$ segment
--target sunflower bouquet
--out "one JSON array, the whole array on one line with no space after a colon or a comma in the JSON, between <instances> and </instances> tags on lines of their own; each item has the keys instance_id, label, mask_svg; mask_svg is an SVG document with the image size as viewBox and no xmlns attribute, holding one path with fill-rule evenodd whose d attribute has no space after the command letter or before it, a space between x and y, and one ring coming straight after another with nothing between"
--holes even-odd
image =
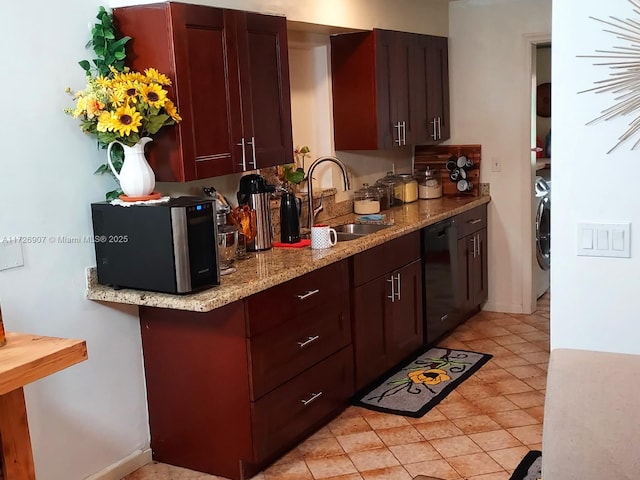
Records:
<instances>
[{"instance_id":1,"label":"sunflower bouquet","mask_svg":"<svg viewBox=\"0 0 640 480\"><path fill-rule=\"evenodd\" d=\"M82 90L74 92L67 88L68 93L72 95L75 101L75 108L67 108L64 112L80 120L80 129L85 133L95 135L100 143L105 145L117 140L128 146L133 146L143 137L155 134L164 126L175 124L181 120L175 105L168 97L166 87L171 85L170 78L153 68L148 68L142 73L125 68L122 73L111 66L109 76L99 75L95 77L88 74L86 87Z\"/></svg>"}]
</instances>

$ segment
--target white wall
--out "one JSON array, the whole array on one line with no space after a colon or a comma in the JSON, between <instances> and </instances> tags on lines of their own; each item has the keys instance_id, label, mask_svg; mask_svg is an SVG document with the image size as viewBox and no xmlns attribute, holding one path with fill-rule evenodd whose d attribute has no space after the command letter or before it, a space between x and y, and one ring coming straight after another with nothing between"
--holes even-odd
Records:
<instances>
[{"instance_id":1,"label":"white wall","mask_svg":"<svg viewBox=\"0 0 640 480\"><path fill-rule=\"evenodd\" d=\"M635 173L639 154L627 145L610 154L606 153L617 141L637 112L627 117L590 126L584 124L598 116L600 111L614 104L612 94L576 93L592 87L596 81L604 79L609 75L608 67L592 65L597 60L577 57L626 45L603 30L603 25L589 18L607 19L611 16L638 20L639 16L627 0L583 0L577 10L573 1L557 0L553 4L553 94L553 195L552 240L553 264L551 279L553 296L551 316L552 320L551 340L552 348L562 347L633 353L640 353L637 307L640 261L637 227L640 223L640 202L635 185L637 181ZM631 259L576 257L577 222L632 222Z\"/></svg>"},{"instance_id":2,"label":"white wall","mask_svg":"<svg viewBox=\"0 0 640 480\"><path fill-rule=\"evenodd\" d=\"M133 308L109 306L84 300L85 267L95 264L93 245L46 243L42 245L24 245L24 267L0 271L0 297L6 330L87 340L89 360L25 387L37 476L39 480L74 480L81 479L147 446L149 437L137 310ZM89 37L88 24L92 23L101 2L97 0L32 0L0 3L0 52L3 73L0 77L0 90L3 94L3 119L0 131L0 238L9 235L73 236L91 234L89 203L104 199L104 192L114 187L109 179L96 176L92 172L104 161L104 153L97 150L95 141L80 132L77 121L63 113L63 108L72 106L71 98L64 91L67 86L77 89L84 87L84 73L76 63L89 55L84 46Z\"/></svg>"},{"instance_id":3,"label":"white wall","mask_svg":"<svg viewBox=\"0 0 640 480\"><path fill-rule=\"evenodd\" d=\"M0 296L6 330L87 339L89 360L25 387L37 476L39 480L80 480L149 447L149 435L137 308L85 300L85 268L96 263L92 245L48 243L24 246L24 267L0 272ZM0 238L17 235L70 236L92 234L89 203L102 200L105 191L115 188L110 178L92 175L96 167L104 162L105 152L97 150L94 139L81 134L76 121L62 112L73 104L63 90L68 86L75 90L84 87L84 75L76 62L92 56L84 47L99 6L106 3L95 0L26 0L24 2L0 2L0 54L3 64L0 80L4 116L0 137L3 150L0 159ZM284 13L293 20L361 28L380 27L447 35L447 1L404 0L397 2L355 0L299 2L291 0L210 0L208 4L266 12ZM233 191L237 178L219 180L226 190ZM190 184L184 188L196 191L201 187Z\"/></svg>"},{"instance_id":4,"label":"white wall","mask_svg":"<svg viewBox=\"0 0 640 480\"><path fill-rule=\"evenodd\" d=\"M531 165L529 147L530 98L531 84L527 55L531 55L527 35L551 34L551 0L459 0L450 4L449 51L452 133L450 143L477 143L482 145L481 177L483 182L490 182L492 201L489 205L489 297L485 309L507 312L522 312L526 310L526 297L531 295L531 197L532 185L523 185L523 179L530 177ZM491 166L494 159L501 164L501 172L493 172ZM528 209L529 215L522 214Z\"/></svg>"}]
</instances>

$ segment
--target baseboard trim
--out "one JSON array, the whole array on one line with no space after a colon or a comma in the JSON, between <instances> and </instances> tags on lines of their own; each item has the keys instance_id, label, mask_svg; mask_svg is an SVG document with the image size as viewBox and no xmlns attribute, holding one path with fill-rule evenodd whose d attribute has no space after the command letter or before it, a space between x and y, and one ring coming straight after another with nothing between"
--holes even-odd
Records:
<instances>
[{"instance_id":1,"label":"baseboard trim","mask_svg":"<svg viewBox=\"0 0 640 480\"><path fill-rule=\"evenodd\" d=\"M85 478L85 480L121 480L122 478L152 461L152 453L150 448L134 451L133 453L112 465L97 473Z\"/></svg>"},{"instance_id":2,"label":"baseboard trim","mask_svg":"<svg viewBox=\"0 0 640 480\"><path fill-rule=\"evenodd\" d=\"M482 310L485 311L505 313L509 313L520 314L524 313L522 305L495 303L487 302L482 306Z\"/></svg>"}]
</instances>

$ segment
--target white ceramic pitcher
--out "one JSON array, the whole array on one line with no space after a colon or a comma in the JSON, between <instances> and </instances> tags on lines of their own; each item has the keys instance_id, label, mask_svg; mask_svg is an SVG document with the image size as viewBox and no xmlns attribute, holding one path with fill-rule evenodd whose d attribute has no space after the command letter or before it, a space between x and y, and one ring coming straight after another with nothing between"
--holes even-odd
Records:
<instances>
[{"instance_id":1,"label":"white ceramic pitcher","mask_svg":"<svg viewBox=\"0 0 640 480\"><path fill-rule=\"evenodd\" d=\"M109 144L107 150L107 159L109 167L119 182L122 190L127 197L139 197L151 194L155 186L155 176L153 171L147 161L145 156L144 149L146 144L153 140L149 137L143 137L134 145L130 147L118 141L114 141ZM111 158L111 149L114 143L120 144L124 150L124 161L120 173L117 172L113 165Z\"/></svg>"}]
</instances>

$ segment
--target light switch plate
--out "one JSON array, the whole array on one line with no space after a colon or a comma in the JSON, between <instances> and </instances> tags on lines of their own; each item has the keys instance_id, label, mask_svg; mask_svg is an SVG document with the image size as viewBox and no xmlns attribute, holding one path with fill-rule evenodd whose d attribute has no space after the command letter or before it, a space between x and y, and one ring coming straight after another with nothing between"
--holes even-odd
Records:
<instances>
[{"instance_id":1,"label":"light switch plate","mask_svg":"<svg viewBox=\"0 0 640 480\"><path fill-rule=\"evenodd\" d=\"M0 271L22 266L24 265L22 249L22 243L18 241L8 241L2 240L0 243Z\"/></svg>"},{"instance_id":2,"label":"light switch plate","mask_svg":"<svg viewBox=\"0 0 640 480\"><path fill-rule=\"evenodd\" d=\"M615 257L630 258L630 223L617 224L591 223L578 223L577 254L581 256Z\"/></svg>"}]
</instances>

